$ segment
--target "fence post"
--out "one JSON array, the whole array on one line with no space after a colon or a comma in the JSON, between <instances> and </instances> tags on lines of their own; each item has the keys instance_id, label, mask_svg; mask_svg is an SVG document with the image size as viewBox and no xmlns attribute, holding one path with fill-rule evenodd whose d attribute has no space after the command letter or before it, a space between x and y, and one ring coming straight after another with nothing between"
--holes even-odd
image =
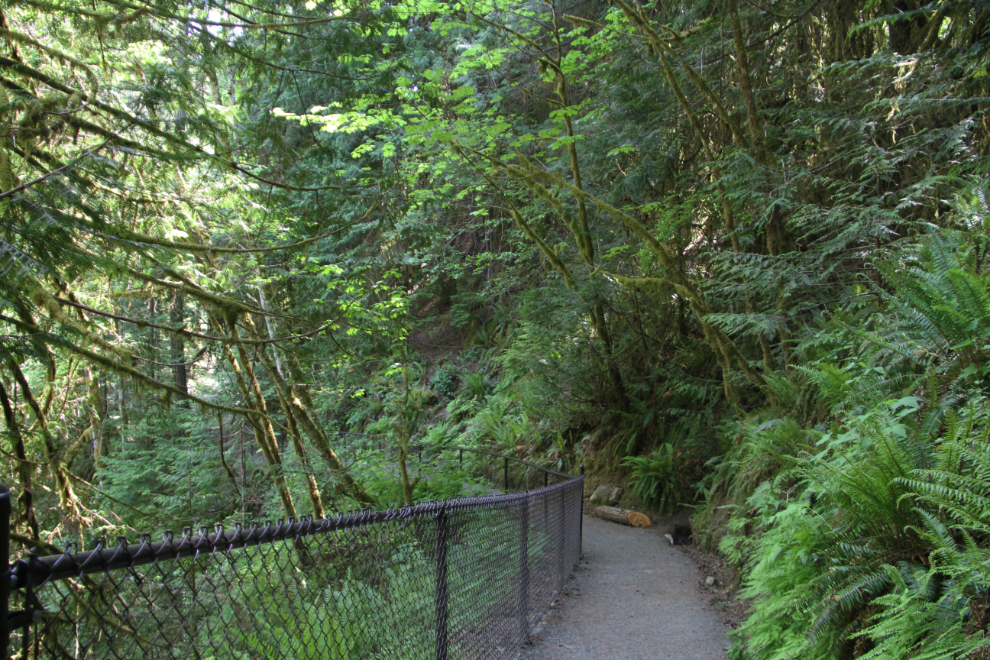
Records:
<instances>
[{"instance_id":1,"label":"fence post","mask_svg":"<svg viewBox=\"0 0 990 660\"><path fill-rule=\"evenodd\" d=\"M503 460L504 464L504 489L507 493L509 491L508 470L508 458L504 456Z\"/></svg>"},{"instance_id":2,"label":"fence post","mask_svg":"<svg viewBox=\"0 0 990 660\"><path fill-rule=\"evenodd\" d=\"M567 577L571 571L566 565L567 547L567 510L566 489L562 488L558 490L560 497L560 525L561 529L558 561L560 573L557 589L561 589L566 581Z\"/></svg>"},{"instance_id":3,"label":"fence post","mask_svg":"<svg viewBox=\"0 0 990 660\"><path fill-rule=\"evenodd\" d=\"M525 641L529 633L528 611L529 607L529 579L528 554L528 538L530 497L525 497L522 501L519 536L520 556L519 560L520 570L520 591L519 618L521 643Z\"/></svg>"},{"instance_id":4,"label":"fence post","mask_svg":"<svg viewBox=\"0 0 990 660\"><path fill-rule=\"evenodd\" d=\"M585 467L582 463L580 466L580 475L582 476L581 487L578 498L579 537L579 548L578 557L579 561L583 553L583 494L584 482L583 478L585 474Z\"/></svg>"},{"instance_id":5,"label":"fence post","mask_svg":"<svg viewBox=\"0 0 990 660\"><path fill-rule=\"evenodd\" d=\"M9 656L9 639L10 631L8 627L10 586L9 542L11 506L11 494L9 489L0 483L0 557L2 573L0 573L0 622L0 658L6 660Z\"/></svg>"},{"instance_id":6,"label":"fence post","mask_svg":"<svg viewBox=\"0 0 990 660\"><path fill-rule=\"evenodd\" d=\"M435 660L447 660L448 652L448 616L447 551L448 513L445 505L436 515L436 531L437 547L435 559L435 637Z\"/></svg>"}]
</instances>

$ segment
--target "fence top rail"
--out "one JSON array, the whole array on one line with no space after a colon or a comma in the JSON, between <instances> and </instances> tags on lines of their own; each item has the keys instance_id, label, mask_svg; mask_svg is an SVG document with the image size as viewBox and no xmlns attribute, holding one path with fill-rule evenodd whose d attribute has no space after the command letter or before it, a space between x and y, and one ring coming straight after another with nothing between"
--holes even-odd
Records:
<instances>
[{"instance_id":1,"label":"fence top rail","mask_svg":"<svg viewBox=\"0 0 990 660\"><path fill-rule=\"evenodd\" d=\"M550 495L557 491L571 487L574 482L583 480L585 476L561 472L485 450L444 446L443 449L460 449L508 459L535 467L567 479L559 483L523 492L430 501L397 509L356 511L320 519L305 515L299 519L254 521L247 525L237 522L233 531L225 531L223 524L216 524L211 535L207 526L201 526L195 536L191 527L184 527L181 537L175 538L172 530L163 530L161 541L153 542L150 532L141 534L139 543L129 544L125 536L118 536L116 545L104 547L100 540L94 550L72 553L70 545L64 553L39 557L32 552L27 559L19 559L11 564L9 575L11 589L19 589L31 585L35 587L51 581L189 557L251 546L298 539L350 529L396 521L433 517L445 512L503 506L534 497Z\"/></svg>"}]
</instances>

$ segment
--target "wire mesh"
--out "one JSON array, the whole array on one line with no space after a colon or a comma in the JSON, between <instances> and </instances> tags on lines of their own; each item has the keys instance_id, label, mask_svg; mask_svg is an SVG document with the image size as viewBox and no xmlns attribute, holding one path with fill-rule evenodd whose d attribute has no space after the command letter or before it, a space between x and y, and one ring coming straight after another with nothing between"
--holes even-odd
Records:
<instances>
[{"instance_id":1,"label":"wire mesh","mask_svg":"<svg viewBox=\"0 0 990 660\"><path fill-rule=\"evenodd\" d=\"M579 558L583 477L564 478L560 473L538 474L514 461L519 487L542 482L551 484L522 492L431 502L396 510L359 512L321 520L305 519L236 525L234 529L186 529L177 537L166 531L159 542L144 534L136 544L120 537L116 544L86 552L20 559L11 566L8 620L10 658L36 658L181 658L392 659L396 660L512 658L549 607Z\"/></svg>"}]
</instances>

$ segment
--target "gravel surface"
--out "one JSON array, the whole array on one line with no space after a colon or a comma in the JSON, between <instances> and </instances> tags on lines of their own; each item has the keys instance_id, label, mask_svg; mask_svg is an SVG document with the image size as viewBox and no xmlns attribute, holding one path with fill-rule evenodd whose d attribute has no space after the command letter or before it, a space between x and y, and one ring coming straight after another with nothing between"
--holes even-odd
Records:
<instances>
[{"instance_id":1,"label":"gravel surface","mask_svg":"<svg viewBox=\"0 0 990 660\"><path fill-rule=\"evenodd\" d=\"M523 660L710 660L725 659L727 628L708 605L698 586L703 578L690 558L669 544L656 526L645 529L628 527L585 515L583 531L584 557L551 613L521 654Z\"/></svg>"}]
</instances>

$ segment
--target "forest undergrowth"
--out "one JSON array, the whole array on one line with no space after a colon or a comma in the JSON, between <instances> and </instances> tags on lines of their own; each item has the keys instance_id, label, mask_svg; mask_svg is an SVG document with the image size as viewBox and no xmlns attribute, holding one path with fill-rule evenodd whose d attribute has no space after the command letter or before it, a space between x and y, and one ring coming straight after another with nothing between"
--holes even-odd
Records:
<instances>
[{"instance_id":1,"label":"forest undergrowth","mask_svg":"<svg viewBox=\"0 0 990 660\"><path fill-rule=\"evenodd\" d=\"M694 540L736 566L753 615L732 634L735 658L990 658L990 364L989 186L990 8L987 2L811 0L648 2L633 0L340 0L177 3L161 0L0 0L0 479L14 492L13 554L92 548L96 539L154 529L389 507L465 493L466 472L419 464L419 446L462 446L504 452L565 472L586 465L593 480L620 480L637 503L661 512L694 506Z\"/></svg>"}]
</instances>

